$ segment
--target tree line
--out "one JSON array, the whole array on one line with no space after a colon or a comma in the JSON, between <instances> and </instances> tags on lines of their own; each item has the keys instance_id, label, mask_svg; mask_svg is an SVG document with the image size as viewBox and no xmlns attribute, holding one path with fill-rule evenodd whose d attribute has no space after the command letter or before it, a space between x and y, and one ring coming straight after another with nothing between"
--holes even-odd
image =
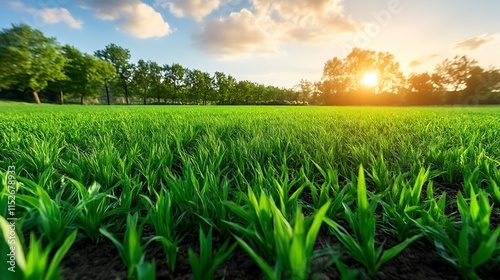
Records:
<instances>
[{"instance_id":1,"label":"tree line","mask_svg":"<svg viewBox=\"0 0 500 280\"><path fill-rule=\"evenodd\" d=\"M465 104L473 105L482 104L500 104L500 70L491 66L487 69L482 68L477 61L466 56L457 56L446 59L437 65L432 73L427 72L421 73L413 73L406 77L400 69L400 65L392 54L385 52L378 52L354 48L350 54L343 59L334 58L326 62L324 66L322 79L316 83L315 87L320 93L320 103L330 105L442 105ZM374 73L378 78L377 85L370 87L362 84L362 77L368 73Z\"/></svg>"},{"instance_id":2,"label":"tree line","mask_svg":"<svg viewBox=\"0 0 500 280\"><path fill-rule=\"evenodd\" d=\"M129 50L111 43L101 50L97 50L92 54L83 53L73 46L59 44L55 38L47 38L41 31L24 24L19 24L3 30L0 34L0 88L11 95L28 92L37 103L41 103L40 93L44 92L46 99L63 104L68 97L78 97L82 105L88 99L104 96L107 104L117 103L112 99L122 98L126 104L131 104L131 99L141 99L143 104L292 104L297 102L299 93L295 90L273 86L267 86L246 80L238 81L232 76L221 72L209 73L196 69L189 69L177 63L161 65L154 61L141 59L136 63L130 63L131 54Z\"/></svg>"},{"instance_id":3,"label":"tree line","mask_svg":"<svg viewBox=\"0 0 500 280\"><path fill-rule=\"evenodd\" d=\"M82 105L89 99L102 98L108 104L121 103L130 104L138 100L143 104L305 104L332 105L424 105L463 104L485 104L500 103L500 72L497 68L482 69L474 59L463 56L445 60L436 67L434 73L418 73L405 77L392 54L355 48L344 60L336 57L325 63L321 80L314 82L302 79L298 85L291 88L264 85L246 80L237 81L233 76L222 72L209 73L196 69L189 69L177 63L161 65L154 61L141 59L135 63L130 62L130 51L112 43L91 54L83 53L73 46L59 44L55 38L46 37L41 31L21 23L0 31L0 88L4 96L15 98L20 94L29 92L37 103L41 103L40 94L47 100L64 104L65 100L77 98ZM369 73L378 76L377 84L369 86L362 83L363 76Z\"/></svg>"}]
</instances>

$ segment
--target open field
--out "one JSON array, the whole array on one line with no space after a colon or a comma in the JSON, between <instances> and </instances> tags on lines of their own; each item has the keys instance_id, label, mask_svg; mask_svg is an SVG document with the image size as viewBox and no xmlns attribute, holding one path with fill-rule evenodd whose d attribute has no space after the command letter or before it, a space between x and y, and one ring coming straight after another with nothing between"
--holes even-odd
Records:
<instances>
[{"instance_id":1,"label":"open field","mask_svg":"<svg viewBox=\"0 0 500 280\"><path fill-rule=\"evenodd\" d=\"M262 107L186 106L13 106L0 106L0 223L4 237L0 249L0 279L41 279L61 274L64 279L199 279L221 278L232 279L461 279L494 279L500 272L500 107L464 108ZM10 272L9 255L13 250L16 257L15 272ZM18 218L13 227L5 219Z\"/></svg>"}]
</instances>

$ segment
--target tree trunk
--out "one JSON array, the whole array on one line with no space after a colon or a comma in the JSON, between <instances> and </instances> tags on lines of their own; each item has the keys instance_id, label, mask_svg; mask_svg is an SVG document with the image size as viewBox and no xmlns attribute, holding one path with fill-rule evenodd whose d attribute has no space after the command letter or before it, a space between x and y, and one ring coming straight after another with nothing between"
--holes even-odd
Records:
<instances>
[{"instance_id":1,"label":"tree trunk","mask_svg":"<svg viewBox=\"0 0 500 280\"><path fill-rule=\"evenodd\" d=\"M110 100L109 89L108 84L105 84L105 87L107 99L107 104L110 105Z\"/></svg>"},{"instance_id":2,"label":"tree trunk","mask_svg":"<svg viewBox=\"0 0 500 280\"><path fill-rule=\"evenodd\" d=\"M177 89L174 83L174 90L172 94L172 101L171 99L172 104L175 104L175 96L176 98Z\"/></svg>"},{"instance_id":3,"label":"tree trunk","mask_svg":"<svg viewBox=\"0 0 500 280\"><path fill-rule=\"evenodd\" d=\"M41 104L41 102L37 91L34 90L33 92L33 96L37 104Z\"/></svg>"},{"instance_id":4,"label":"tree trunk","mask_svg":"<svg viewBox=\"0 0 500 280\"><path fill-rule=\"evenodd\" d=\"M64 93L62 89L60 91L60 104L63 105L64 103Z\"/></svg>"},{"instance_id":5,"label":"tree trunk","mask_svg":"<svg viewBox=\"0 0 500 280\"><path fill-rule=\"evenodd\" d=\"M85 103L84 99L84 95L82 93L81 98L81 105L84 105Z\"/></svg>"},{"instance_id":6,"label":"tree trunk","mask_svg":"<svg viewBox=\"0 0 500 280\"><path fill-rule=\"evenodd\" d=\"M124 82L124 88L125 92L126 104L129 105L128 90L127 84L128 83Z\"/></svg>"}]
</instances>

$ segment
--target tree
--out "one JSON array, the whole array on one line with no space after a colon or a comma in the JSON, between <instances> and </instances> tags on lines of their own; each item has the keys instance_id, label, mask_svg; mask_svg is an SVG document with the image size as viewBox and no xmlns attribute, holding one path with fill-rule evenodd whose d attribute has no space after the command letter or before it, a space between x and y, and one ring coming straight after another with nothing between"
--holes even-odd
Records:
<instances>
[{"instance_id":1,"label":"tree","mask_svg":"<svg viewBox=\"0 0 500 280\"><path fill-rule=\"evenodd\" d=\"M112 64L115 68L118 76L118 80L125 93L126 104L129 105L129 85L133 71L134 65L129 63L130 56L130 51L112 43L105 47L105 49L96 51L95 56ZM107 91L108 99L108 105L109 103L109 93ZM106 90L108 91L108 84L106 84Z\"/></svg>"},{"instance_id":2,"label":"tree","mask_svg":"<svg viewBox=\"0 0 500 280\"><path fill-rule=\"evenodd\" d=\"M349 79L344 61L336 57L332 59L327 61L324 66L322 79L320 87L322 91L322 98L324 103L331 105L335 103L335 99L340 97L341 94L345 94L349 89Z\"/></svg>"},{"instance_id":3,"label":"tree","mask_svg":"<svg viewBox=\"0 0 500 280\"><path fill-rule=\"evenodd\" d=\"M457 56L452 59L446 59L435 67L434 80L437 86L444 92L449 93L444 96L446 103L456 103L461 102L463 92L467 86L467 80L472 76L472 72L475 67L477 67L477 61L471 59L466 56Z\"/></svg>"},{"instance_id":4,"label":"tree","mask_svg":"<svg viewBox=\"0 0 500 280\"><path fill-rule=\"evenodd\" d=\"M65 71L64 69L65 77L62 78L54 81L49 82L48 85L45 90L47 92L58 92L58 99L60 104L64 106L65 98L65 89L67 85L71 83L71 79L67 76ZM67 66L70 62L68 61L64 68L68 67Z\"/></svg>"},{"instance_id":5,"label":"tree","mask_svg":"<svg viewBox=\"0 0 500 280\"><path fill-rule=\"evenodd\" d=\"M318 87L322 89L323 101L327 104L333 104L335 98L343 100L338 103L346 102L347 104L368 102L366 97L374 98L374 95L389 94L395 94L399 93L404 84L403 74L400 70L400 66L392 54L385 52L377 52L358 48L354 48L348 56L344 59L334 58L326 62L323 71L322 83ZM368 74L374 75L378 78L376 85L372 87L368 87L362 84L363 77ZM346 96L347 92L351 96ZM377 100L381 100L379 96Z\"/></svg>"},{"instance_id":6,"label":"tree","mask_svg":"<svg viewBox=\"0 0 500 280\"><path fill-rule=\"evenodd\" d=\"M463 98L462 102L467 103L477 103L482 102L487 103L491 102L495 99L494 95L500 91L500 70L491 67L486 70L478 66L476 66L471 69L470 73L470 77L466 81L466 87L464 90Z\"/></svg>"},{"instance_id":7,"label":"tree","mask_svg":"<svg viewBox=\"0 0 500 280\"><path fill-rule=\"evenodd\" d=\"M267 93L266 100L268 100L268 102L279 103L283 103L285 100L284 90L280 89L279 87L273 86L267 86L266 93Z\"/></svg>"},{"instance_id":8,"label":"tree","mask_svg":"<svg viewBox=\"0 0 500 280\"><path fill-rule=\"evenodd\" d=\"M267 101L268 94L267 90L268 91L267 87L263 84L256 84L254 88L254 93L255 91L254 98L254 102L257 103L261 103Z\"/></svg>"},{"instance_id":9,"label":"tree","mask_svg":"<svg viewBox=\"0 0 500 280\"><path fill-rule=\"evenodd\" d=\"M234 99L244 103L248 105L252 97L252 91L253 85L250 81L244 80L240 81L239 81L235 84L234 91Z\"/></svg>"},{"instance_id":10,"label":"tree","mask_svg":"<svg viewBox=\"0 0 500 280\"><path fill-rule=\"evenodd\" d=\"M229 103L231 102L233 90L235 88L236 82L235 78L230 75L226 75L225 73L216 71L215 74L214 81L217 92L217 99L220 104L222 104L226 102Z\"/></svg>"},{"instance_id":11,"label":"tree","mask_svg":"<svg viewBox=\"0 0 500 280\"><path fill-rule=\"evenodd\" d=\"M317 105L322 103L321 97L322 91L322 85L321 81L315 81L313 87L313 93L311 98L312 104Z\"/></svg>"},{"instance_id":12,"label":"tree","mask_svg":"<svg viewBox=\"0 0 500 280\"><path fill-rule=\"evenodd\" d=\"M105 77L108 78L104 80L104 85L106 94L107 104L108 105L110 105L110 87L113 82L117 79L117 71L115 67L111 64L113 67L113 73ZM94 52L94 56L100 59L109 63L111 63L107 55L104 51L99 50Z\"/></svg>"},{"instance_id":13,"label":"tree","mask_svg":"<svg viewBox=\"0 0 500 280\"><path fill-rule=\"evenodd\" d=\"M409 76L408 80L408 84L410 91L416 93L421 94L431 92L434 90L434 85L432 81L432 77L426 72L418 74L414 73Z\"/></svg>"},{"instance_id":14,"label":"tree","mask_svg":"<svg viewBox=\"0 0 500 280\"><path fill-rule=\"evenodd\" d=\"M198 101L201 97L204 85L204 81L201 76L201 71L197 69L192 70L187 68L185 76L185 84L188 90L188 98L194 101L194 103L198 104Z\"/></svg>"},{"instance_id":15,"label":"tree","mask_svg":"<svg viewBox=\"0 0 500 280\"><path fill-rule=\"evenodd\" d=\"M385 92L397 93L398 87L402 85L402 74L399 69L399 65L391 54L382 52L378 52L354 48L350 54L342 60L336 57L326 62L323 71L322 84L317 86L323 90L324 95L323 99L326 104L331 104L333 96L348 93L355 93L365 88L361 82L366 74L374 74L378 79L377 84L372 92L378 94Z\"/></svg>"},{"instance_id":16,"label":"tree","mask_svg":"<svg viewBox=\"0 0 500 280\"><path fill-rule=\"evenodd\" d=\"M386 52L378 52L356 48L355 47L345 60L345 68L349 76L348 82L351 89L355 90L359 90L361 86L361 82L366 74L374 74L377 76L378 82L375 88L375 93L379 94L384 92L387 93L397 93L403 82L403 77L399 63L395 61L395 57L391 54Z\"/></svg>"},{"instance_id":17,"label":"tree","mask_svg":"<svg viewBox=\"0 0 500 280\"><path fill-rule=\"evenodd\" d=\"M203 80L204 78L205 89L203 93L203 104L206 105L207 103L207 99L210 98L208 97L213 98L214 90L214 80L212 76L207 72L203 72L202 74Z\"/></svg>"},{"instance_id":18,"label":"tree","mask_svg":"<svg viewBox=\"0 0 500 280\"><path fill-rule=\"evenodd\" d=\"M157 103L160 104L163 97L164 101L165 105L167 101L166 101L168 89L164 82L163 83L163 79L160 75L160 79L154 83L154 85L151 89L151 96L155 98Z\"/></svg>"},{"instance_id":19,"label":"tree","mask_svg":"<svg viewBox=\"0 0 500 280\"><path fill-rule=\"evenodd\" d=\"M465 89L467 80L472 75L472 71L477 65L477 61L469 58L466 56L460 56L456 55L453 59L446 59L442 62L436 66L435 73L440 78L439 81L440 85L447 91L452 91L456 92Z\"/></svg>"},{"instance_id":20,"label":"tree","mask_svg":"<svg viewBox=\"0 0 500 280\"><path fill-rule=\"evenodd\" d=\"M378 76L378 83L377 87L378 93L391 93L398 94L400 90L404 87L404 78L403 74L400 69L400 64L395 60L395 56L387 52L377 52L376 57L376 70L375 72Z\"/></svg>"},{"instance_id":21,"label":"tree","mask_svg":"<svg viewBox=\"0 0 500 280\"><path fill-rule=\"evenodd\" d=\"M297 87L299 94L299 98L302 104L306 104L306 103L311 96L312 98L312 95L314 91L313 83L310 81L303 79L302 79L298 85Z\"/></svg>"},{"instance_id":22,"label":"tree","mask_svg":"<svg viewBox=\"0 0 500 280\"><path fill-rule=\"evenodd\" d=\"M208 96L211 96L212 88L212 78L209 73L203 72L199 70L195 69L193 70L187 70L185 77L185 83L188 88L189 92L189 98L197 104L201 98L206 106Z\"/></svg>"},{"instance_id":23,"label":"tree","mask_svg":"<svg viewBox=\"0 0 500 280\"><path fill-rule=\"evenodd\" d=\"M93 82L95 82L100 86L104 85L104 86L106 90L107 104L110 105L110 101L109 90L108 86L111 80L112 81L116 76L116 68L111 64L109 62L96 57L94 57L95 59L95 64L94 64L97 77L95 81Z\"/></svg>"},{"instance_id":24,"label":"tree","mask_svg":"<svg viewBox=\"0 0 500 280\"><path fill-rule=\"evenodd\" d=\"M164 80L169 86L172 90L172 102L175 103L176 97L181 94L184 87L185 86L184 81L184 77L186 73L186 69L181 65L177 63L173 63L172 65L164 65L162 69L164 72Z\"/></svg>"},{"instance_id":25,"label":"tree","mask_svg":"<svg viewBox=\"0 0 500 280\"><path fill-rule=\"evenodd\" d=\"M150 60L146 61L140 59L137 64L134 71L133 77L133 81L135 85L139 88L142 94L143 100L143 104L146 105L147 103L147 98L151 92L152 92L158 87L161 82L161 68L157 63Z\"/></svg>"},{"instance_id":26,"label":"tree","mask_svg":"<svg viewBox=\"0 0 500 280\"><path fill-rule=\"evenodd\" d=\"M217 91L217 98L218 102L222 104L228 94L228 88L227 83L228 85L227 77L225 73L217 71L215 74L214 80Z\"/></svg>"},{"instance_id":27,"label":"tree","mask_svg":"<svg viewBox=\"0 0 500 280\"><path fill-rule=\"evenodd\" d=\"M86 73L82 74L84 72L86 72L86 67L83 55L79 50L69 45L62 46L63 54L67 58L67 63L63 70L68 79L63 81L59 83L61 95L61 99L64 99L64 91L71 93L79 93L79 87L83 80L85 80Z\"/></svg>"},{"instance_id":28,"label":"tree","mask_svg":"<svg viewBox=\"0 0 500 280\"><path fill-rule=\"evenodd\" d=\"M409 92L409 103L417 105L428 105L433 104L436 102L433 97L435 96L435 86L433 81L432 76L426 72L418 74L415 73L411 74L407 81L407 84Z\"/></svg>"},{"instance_id":29,"label":"tree","mask_svg":"<svg viewBox=\"0 0 500 280\"><path fill-rule=\"evenodd\" d=\"M100 86L106 82L115 72L115 68L108 62L97 58L88 54L83 54L78 50L71 46L67 45L63 47L65 56L68 58L69 62L65 68L66 75L70 78L70 82L65 83L69 91L79 94L82 106L85 102L85 96L96 96L99 92Z\"/></svg>"},{"instance_id":30,"label":"tree","mask_svg":"<svg viewBox=\"0 0 500 280\"><path fill-rule=\"evenodd\" d=\"M66 60L61 54L61 47L55 38L51 38L45 37L41 31L32 28L24 23L19 25L14 25L9 29L3 29L0 33L0 89L15 86L22 90L30 90L36 102L41 103L38 93L46 88L49 82L66 79L63 70Z\"/></svg>"}]
</instances>

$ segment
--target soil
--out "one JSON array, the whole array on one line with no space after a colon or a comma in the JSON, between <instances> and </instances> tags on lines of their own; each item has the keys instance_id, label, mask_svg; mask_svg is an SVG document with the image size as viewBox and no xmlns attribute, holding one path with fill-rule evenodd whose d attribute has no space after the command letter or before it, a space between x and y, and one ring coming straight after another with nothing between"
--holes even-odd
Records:
<instances>
[{"instance_id":1,"label":"soil","mask_svg":"<svg viewBox=\"0 0 500 280\"><path fill-rule=\"evenodd\" d=\"M63 269L62 273L63 279L127 279L127 271L116 248L112 242L105 238L98 244L93 244L87 239L74 244L62 262ZM438 255L433 245L425 237L414 242L393 259L388 262L381 267L375 279L462 279L458 271ZM160 244L153 242L148 247L146 260L155 262L157 279L191 279L192 275L188 255L188 251L191 247L195 252L199 252L198 238L191 237L183 240L178 252L175 272L170 272L165 263L165 255ZM238 247L233 253L216 271L216 279L265 279L260 269L246 253ZM312 273L311 279L340 279L340 274L332 260L332 254L314 259L311 265ZM339 244L332 235L322 228L318 237L315 249L334 248L339 248ZM341 254L339 250L334 250L336 256L341 255L341 259L348 267L360 270L360 279L369 279L363 267L346 254ZM436 188L435 195L440 196L443 192L447 193L447 202L452 202L457 196L456 186L442 185ZM377 247L385 240L384 248L388 249L397 244L395 238L381 231L377 233ZM497 279L500 274L500 267L488 272L483 272L480 279ZM498 226L500 219L500 213L498 208L492 211L491 220L493 226ZM448 215L456 211L453 206L449 206ZM343 220L338 222L342 225L347 226ZM150 230L145 228L144 236ZM215 244L216 249L221 244Z\"/></svg>"},{"instance_id":2,"label":"soil","mask_svg":"<svg viewBox=\"0 0 500 280\"><path fill-rule=\"evenodd\" d=\"M116 248L110 241L104 240L97 245L84 242L76 243L67 254L62 264L63 268L63 279L127 279L127 269L123 264ZM432 245L425 240L417 240L393 259L381 267L375 279L461 279L460 274L439 256ZM148 250L147 259L156 263L157 279L191 279L191 270L188 257L188 249L192 247L195 252L199 251L197 243L180 245L175 273L170 272L166 266L165 255L161 246L155 246L153 242ZM265 279L260 269L243 250L237 248L228 260L221 265L216 272L216 279ZM334 263L325 268L331 259L330 255L316 259L312 265L313 269L312 278L317 279L340 279L340 275ZM360 264L344 254L341 259L348 266L362 271L359 277L369 279ZM332 237L323 233L318 238L318 244L332 245ZM500 272L499 267L486 275L482 275L482 279L496 279ZM394 240L388 239L383 248L389 248L397 244Z\"/></svg>"}]
</instances>

